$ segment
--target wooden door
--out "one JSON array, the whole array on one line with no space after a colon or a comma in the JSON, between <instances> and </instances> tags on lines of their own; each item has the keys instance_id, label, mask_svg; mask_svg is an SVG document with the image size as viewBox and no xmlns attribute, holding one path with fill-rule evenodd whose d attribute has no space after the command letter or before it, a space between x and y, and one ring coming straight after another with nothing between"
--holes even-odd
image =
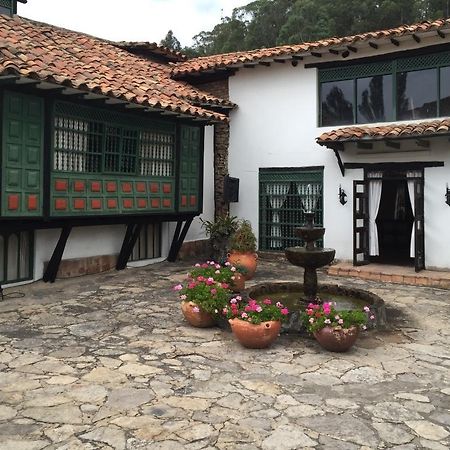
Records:
<instances>
[{"instance_id":1,"label":"wooden door","mask_svg":"<svg viewBox=\"0 0 450 450\"><path fill-rule=\"evenodd\" d=\"M369 226L368 181L354 181L353 184L353 264L357 266L369 264Z\"/></svg>"},{"instance_id":2,"label":"wooden door","mask_svg":"<svg viewBox=\"0 0 450 450\"><path fill-rule=\"evenodd\" d=\"M424 228L424 180L423 179L416 179L414 185L415 207L414 216L415 238L415 271L418 272L425 269L425 251Z\"/></svg>"}]
</instances>

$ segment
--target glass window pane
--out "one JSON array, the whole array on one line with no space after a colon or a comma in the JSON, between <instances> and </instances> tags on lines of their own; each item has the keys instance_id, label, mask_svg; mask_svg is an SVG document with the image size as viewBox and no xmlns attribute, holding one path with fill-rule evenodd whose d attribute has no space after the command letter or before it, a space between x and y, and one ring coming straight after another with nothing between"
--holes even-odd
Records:
<instances>
[{"instance_id":1,"label":"glass window pane","mask_svg":"<svg viewBox=\"0 0 450 450\"><path fill-rule=\"evenodd\" d=\"M392 75L380 75L372 77L357 79L357 123L368 123L388 121L393 120Z\"/></svg>"},{"instance_id":2,"label":"glass window pane","mask_svg":"<svg viewBox=\"0 0 450 450\"><path fill-rule=\"evenodd\" d=\"M19 247L18 236L15 234L11 234L8 239L8 245L7 254L8 258L7 263L7 281L14 281L19 278L18 269L18 265Z\"/></svg>"},{"instance_id":3,"label":"glass window pane","mask_svg":"<svg viewBox=\"0 0 450 450\"><path fill-rule=\"evenodd\" d=\"M354 96L354 80L343 80L345 81L330 82L321 84L321 126L327 126L349 124L354 122L353 114Z\"/></svg>"},{"instance_id":4,"label":"glass window pane","mask_svg":"<svg viewBox=\"0 0 450 450\"><path fill-rule=\"evenodd\" d=\"M397 97L398 119L402 120L428 118L437 116L437 69L427 69L418 71L398 73L397 84Z\"/></svg>"},{"instance_id":5,"label":"glass window pane","mask_svg":"<svg viewBox=\"0 0 450 450\"><path fill-rule=\"evenodd\" d=\"M441 68L440 81L440 116L450 116L450 67Z\"/></svg>"}]
</instances>

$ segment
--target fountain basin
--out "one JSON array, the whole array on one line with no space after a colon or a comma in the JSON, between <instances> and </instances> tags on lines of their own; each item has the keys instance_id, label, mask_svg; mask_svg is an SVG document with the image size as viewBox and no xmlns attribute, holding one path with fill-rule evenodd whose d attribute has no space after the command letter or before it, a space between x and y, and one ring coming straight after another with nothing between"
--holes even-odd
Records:
<instances>
[{"instance_id":1,"label":"fountain basin","mask_svg":"<svg viewBox=\"0 0 450 450\"><path fill-rule=\"evenodd\" d=\"M369 306L376 316L376 320L367 324L382 330L387 325L386 321L385 302L378 296L368 291L329 284L320 284L318 287L318 294L322 301L331 301L336 302L336 310L350 310L355 309L362 310L364 306ZM255 286L246 291L247 295L251 298L261 301L267 298L280 302L287 306L290 312L288 322L283 325L283 332L297 332L302 331L299 322L299 314L304 311L309 301L304 298L303 288L303 284L296 282L286 282L282 283L266 283Z\"/></svg>"},{"instance_id":2,"label":"fountain basin","mask_svg":"<svg viewBox=\"0 0 450 450\"><path fill-rule=\"evenodd\" d=\"M327 248L321 248L307 249L304 247L290 247L285 250L286 257L290 263L296 266L304 267L308 267L314 269L322 267L332 262L335 256L335 250Z\"/></svg>"}]
</instances>

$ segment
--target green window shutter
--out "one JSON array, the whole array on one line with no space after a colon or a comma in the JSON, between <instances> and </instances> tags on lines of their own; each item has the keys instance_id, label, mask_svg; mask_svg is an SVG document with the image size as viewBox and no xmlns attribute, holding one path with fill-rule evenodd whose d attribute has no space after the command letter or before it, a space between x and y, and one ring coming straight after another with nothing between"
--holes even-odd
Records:
<instances>
[{"instance_id":1,"label":"green window shutter","mask_svg":"<svg viewBox=\"0 0 450 450\"><path fill-rule=\"evenodd\" d=\"M288 169L260 169L259 176L259 250L282 251L288 247L301 246L305 243L294 234L294 229L305 224L305 218L302 209L302 202L307 204L308 200L314 200L316 208L315 224L321 227L323 223L323 202L322 198L323 178L323 168L290 168Z\"/></svg>"},{"instance_id":2,"label":"green window shutter","mask_svg":"<svg viewBox=\"0 0 450 450\"><path fill-rule=\"evenodd\" d=\"M2 204L1 211L3 216L15 217L20 216L42 216L42 188L44 113L44 106L42 98L11 92L5 92L3 100L2 164Z\"/></svg>"},{"instance_id":3,"label":"green window shutter","mask_svg":"<svg viewBox=\"0 0 450 450\"><path fill-rule=\"evenodd\" d=\"M200 196L201 177L203 176L203 171L201 166L203 150L203 144L201 141L201 130L199 127L183 126L181 128L180 157L180 177L179 200L179 211L198 211L201 205Z\"/></svg>"}]
</instances>

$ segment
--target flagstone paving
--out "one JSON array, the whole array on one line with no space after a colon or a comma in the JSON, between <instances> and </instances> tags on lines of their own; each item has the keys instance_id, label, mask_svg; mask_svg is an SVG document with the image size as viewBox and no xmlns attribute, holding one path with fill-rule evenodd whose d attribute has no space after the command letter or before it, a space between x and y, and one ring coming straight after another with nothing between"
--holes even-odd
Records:
<instances>
[{"instance_id":1,"label":"flagstone paving","mask_svg":"<svg viewBox=\"0 0 450 450\"><path fill-rule=\"evenodd\" d=\"M437 450L450 448L450 291L330 277L321 274L320 279L369 289L386 300L391 323L390 330L365 334L348 354L334 354L321 350L313 340L295 335L282 335L270 349L261 351L242 349L227 330L190 328L183 319L178 302L170 288L184 277L188 266L184 263L176 264L163 263L143 268L61 281L49 286L39 282L27 287L8 289L25 293L25 298L0 301L0 450L79 449L302 449L306 448L347 450L395 448L399 450L422 448ZM271 280L297 280L301 273L299 269L272 261L261 261L254 283Z\"/></svg>"}]
</instances>

